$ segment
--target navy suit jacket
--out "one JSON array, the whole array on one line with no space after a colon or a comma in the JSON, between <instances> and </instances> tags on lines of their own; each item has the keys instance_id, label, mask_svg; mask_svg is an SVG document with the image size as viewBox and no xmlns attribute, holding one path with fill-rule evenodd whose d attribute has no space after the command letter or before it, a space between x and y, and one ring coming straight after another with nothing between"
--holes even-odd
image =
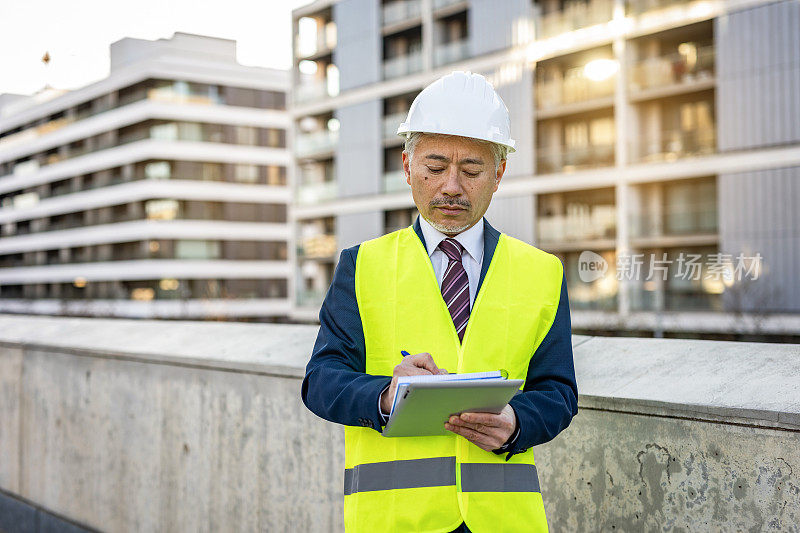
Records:
<instances>
[{"instance_id":1,"label":"navy suit jacket","mask_svg":"<svg viewBox=\"0 0 800 533\"><path fill-rule=\"evenodd\" d=\"M345 425L369 427L382 432L381 419L378 406L380 393L391 382L391 376L366 375L366 356L364 334L355 293L355 266L359 245L342 251L330 286L319 313L320 327L301 387L302 400L311 411L327 420ZM553 324L531 358L523 390L515 395L508 403L513 407L520 430L518 437L509 447L506 459L531 447L549 441L568 426L573 416L577 414L577 392L572 353L570 316L565 277L562 277L560 300ZM484 255L478 286L479 291L501 234L484 219ZM425 241L417 218L413 227L424 248Z\"/></svg>"}]
</instances>

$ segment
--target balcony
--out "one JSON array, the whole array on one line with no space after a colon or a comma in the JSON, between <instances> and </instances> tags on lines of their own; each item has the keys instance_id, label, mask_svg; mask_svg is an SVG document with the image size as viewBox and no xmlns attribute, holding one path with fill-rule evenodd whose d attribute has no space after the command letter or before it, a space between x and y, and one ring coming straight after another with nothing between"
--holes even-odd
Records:
<instances>
[{"instance_id":1,"label":"balcony","mask_svg":"<svg viewBox=\"0 0 800 533\"><path fill-rule=\"evenodd\" d=\"M715 53L713 45L697 48L691 47L688 53L677 52L661 56L643 59L635 63L632 68L629 83L630 90L634 93L659 88L678 86L687 86L691 87L699 84L704 86L712 84L714 79L714 71Z\"/></svg>"},{"instance_id":2,"label":"balcony","mask_svg":"<svg viewBox=\"0 0 800 533\"><path fill-rule=\"evenodd\" d=\"M312 38L307 40L301 39L300 35L296 35L295 47L298 59L310 59L323 57L331 53L336 46L337 42L337 33L335 24L331 21L316 30L316 38L311 34Z\"/></svg>"},{"instance_id":3,"label":"balcony","mask_svg":"<svg viewBox=\"0 0 800 533\"><path fill-rule=\"evenodd\" d=\"M639 15L668 8L672 8L690 3L693 0L633 0L626 2L627 6L626 10L628 15Z\"/></svg>"},{"instance_id":4,"label":"balcony","mask_svg":"<svg viewBox=\"0 0 800 533\"><path fill-rule=\"evenodd\" d=\"M610 166L614 164L614 144L601 144L567 148L562 146L557 149L550 147L541 147L537 149L537 174L558 172L605 166Z\"/></svg>"},{"instance_id":5,"label":"balcony","mask_svg":"<svg viewBox=\"0 0 800 533\"><path fill-rule=\"evenodd\" d=\"M399 24L417 18L421 16L421 0L396 0L383 5L383 26L389 26Z\"/></svg>"},{"instance_id":6,"label":"balcony","mask_svg":"<svg viewBox=\"0 0 800 533\"><path fill-rule=\"evenodd\" d=\"M329 153L335 149L338 141L338 130L330 130L326 129L310 133L300 134L297 136L295 150L298 157L311 157Z\"/></svg>"},{"instance_id":7,"label":"balcony","mask_svg":"<svg viewBox=\"0 0 800 533\"><path fill-rule=\"evenodd\" d=\"M723 305L720 284L716 280L705 278L707 274L705 268L699 270L699 280L684 280L674 274L673 268L670 268L667 279L662 281L657 271L654 276L663 286L654 280L633 282L630 287L630 301L631 309L635 311L675 311L684 313L702 311L718 312L723 311ZM674 256L667 260L674 262L669 266L674 266L676 260ZM650 253L644 253L645 261L649 260ZM656 260L662 260L661 254L656 254Z\"/></svg>"},{"instance_id":8,"label":"balcony","mask_svg":"<svg viewBox=\"0 0 800 533\"><path fill-rule=\"evenodd\" d=\"M298 290L296 293L296 302L299 307L320 308L327 291L319 290L311 290Z\"/></svg>"},{"instance_id":9,"label":"balcony","mask_svg":"<svg viewBox=\"0 0 800 533\"><path fill-rule=\"evenodd\" d=\"M538 38L549 38L594 25L608 22L612 19L613 11L613 1L607 0L597 0L586 3L579 1L567 3L563 10L541 15L537 29Z\"/></svg>"},{"instance_id":10,"label":"balcony","mask_svg":"<svg viewBox=\"0 0 800 533\"><path fill-rule=\"evenodd\" d=\"M570 243L581 243L589 241L609 240L611 247L616 234L616 211L614 205L598 205L588 209L564 215L557 215L537 218L537 241L543 244Z\"/></svg>"},{"instance_id":11,"label":"balcony","mask_svg":"<svg viewBox=\"0 0 800 533\"><path fill-rule=\"evenodd\" d=\"M334 180L315 183L301 184L298 188L296 197L299 204L314 204L335 199L338 195L338 182Z\"/></svg>"},{"instance_id":12,"label":"balcony","mask_svg":"<svg viewBox=\"0 0 800 533\"><path fill-rule=\"evenodd\" d=\"M146 99L160 102L202 105L220 105L225 103L218 93L214 93L210 91L199 92L190 90L186 84L182 84L175 82L174 84L165 86L148 89L146 95Z\"/></svg>"},{"instance_id":13,"label":"balcony","mask_svg":"<svg viewBox=\"0 0 800 533\"><path fill-rule=\"evenodd\" d=\"M307 83L303 83L297 86L295 90L295 102L302 103L321 99L329 96L327 84L325 81L317 81L319 82Z\"/></svg>"},{"instance_id":14,"label":"balcony","mask_svg":"<svg viewBox=\"0 0 800 533\"><path fill-rule=\"evenodd\" d=\"M396 113L383 117L383 137L387 140L392 139L392 140L401 138L397 135L397 130L400 124L406 119L407 113L403 112L401 113Z\"/></svg>"},{"instance_id":15,"label":"balcony","mask_svg":"<svg viewBox=\"0 0 800 533\"><path fill-rule=\"evenodd\" d=\"M403 170L396 170L394 171L389 171L384 173L383 180L383 188L384 192L389 193L404 191L409 191L410 188L406 180L405 173Z\"/></svg>"},{"instance_id":16,"label":"balcony","mask_svg":"<svg viewBox=\"0 0 800 533\"><path fill-rule=\"evenodd\" d=\"M692 130L674 130L661 132L659 139L645 139L634 142L632 152L638 162L671 161L685 157L711 154L716 152L716 133L714 128L703 128Z\"/></svg>"},{"instance_id":17,"label":"balcony","mask_svg":"<svg viewBox=\"0 0 800 533\"><path fill-rule=\"evenodd\" d=\"M458 61L469 57L469 43L468 38L456 41L440 44L436 47L434 59L436 66L439 66Z\"/></svg>"},{"instance_id":18,"label":"balcony","mask_svg":"<svg viewBox=\"0 0 800 533\"><path fill-rule=\"evenodd\" d=\"M338 249L335 235L325 234L321 234L314 236L305 238L299 241L297 249L297 255L302 258L311 259L331 258L335 255Z\"/></svg>"},{"instance_id":19,"label":"balcony","mask_svg":"<svg viewBox=\"0 0 800 533\"><path fill-rule=\"evenodd\" d=\"M572 70L576 73L571 75L569 70L563 79L559 79L548 81L541 81L536 83L536 108L543 110L553 109L562 106L598 100L604 100L601 105L611 105L616 81L616 74L601 81L592 80L582 74L583 68Z\"/></svg>"},{"instance_id":20,"label":"balcony","mask_svg":"<svg viewBox=\"0 0 800 533\"><path fill-rule=\"evenodd\" d=\"M633 214L629 217L631 238L643 239L657 237L700 237L715 236L718 231L718 213L716 209L716 198L712 198L709 202L667 207L666 212L662 213L653 212L641 214ZM715 237L710 240L714 241Z\"/></svg>"},{"instance_id":21,"label":"balcony","mask_svg":"<svg viewBox=\"0 0 800 533\"><path fill-rule=\"evenodd\" d=\"M383 64L383 73L384 79L390 79L408 75L418 72L422 70L422 52L420 50L404 55L398 56L390 59L386 59Z\"/></svg>"}]
</instances>

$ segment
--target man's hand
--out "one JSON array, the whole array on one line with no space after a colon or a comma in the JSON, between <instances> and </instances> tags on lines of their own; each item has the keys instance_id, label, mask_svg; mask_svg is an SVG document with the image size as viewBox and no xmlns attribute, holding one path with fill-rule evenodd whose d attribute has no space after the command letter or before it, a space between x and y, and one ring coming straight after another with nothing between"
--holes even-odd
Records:
<instances>
[{"instance_id":1,"label":"man's hand","mask_svg":"<svg viewBox=\"0 0 800 533\"><path fill-rule=\"evenodd\" d=\"M450 417L449 422L444 424L446 429L464 437L479 447L487 451L491 451L503 446L516 429L516 418L512 407L507 404L499 414L470 412L461 413Z\"/></svg>"},{"instance_id":2,"label":"man's hand","mask_svg":"<svg viewBox=\"0 0 800 533\"><path fill-rule=\"evenodd\" d=\"M397 384L397 378L401 376L443 374L447 374L446 369L439 369L436 365L432 357L429 353L418 353L420 354L409 355L405 357L400 364L396 365L393 371L393 377L389 388L385 391L381 397L381 408L384 413L389 413L391 409L391 403L394 397Z\"/></svg>"}]
</instances>

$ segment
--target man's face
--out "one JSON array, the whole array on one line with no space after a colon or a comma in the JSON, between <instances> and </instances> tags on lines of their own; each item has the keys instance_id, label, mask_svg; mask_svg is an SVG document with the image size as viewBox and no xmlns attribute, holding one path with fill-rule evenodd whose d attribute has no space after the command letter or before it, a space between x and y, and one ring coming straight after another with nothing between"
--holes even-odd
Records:
<instances>
[{"instance_id":1,"label":"man's face","mask_svg":"<svg viewBox=\"0 0 800 533\"><path fill-rule=\"evenodd\" d=\"M462 232L471 227L483 217L504 173L506 162L502 161L495 172L493 152L488 146L464 137L452 136L424 135L415 147L413 160L409 160L407 153L403 153L403 167L416 205L421 215L437 229L443 233L452 236Z\"/></svg>"}]
</instances>

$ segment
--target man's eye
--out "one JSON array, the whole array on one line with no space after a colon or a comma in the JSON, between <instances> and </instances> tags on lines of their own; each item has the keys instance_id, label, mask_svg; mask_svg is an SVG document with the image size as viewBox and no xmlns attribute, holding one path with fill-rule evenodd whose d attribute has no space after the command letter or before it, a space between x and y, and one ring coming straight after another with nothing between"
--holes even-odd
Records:
<instances>
[{"instance_id":1,"label":"man's eye","mask_svg":"<svg viewBox=\"0 0 800 533\"><path fill-rule=\"evenodd\" d=\"M429 171L430 171L433 173L439 173L443 171L444 169L445 168L432 167L428 166Z\"/></svg>"},{"instance_id":2,"label":"man's eye","mask_svg":"<svg viewBox=\"0 0 800 533\"><path fill-rule=\"evenodd\" d=\"M478 172L474 172L476 173L464 171L465 174L470 177L477 177L480 173Z\"/></svg>"}]
</instances>

